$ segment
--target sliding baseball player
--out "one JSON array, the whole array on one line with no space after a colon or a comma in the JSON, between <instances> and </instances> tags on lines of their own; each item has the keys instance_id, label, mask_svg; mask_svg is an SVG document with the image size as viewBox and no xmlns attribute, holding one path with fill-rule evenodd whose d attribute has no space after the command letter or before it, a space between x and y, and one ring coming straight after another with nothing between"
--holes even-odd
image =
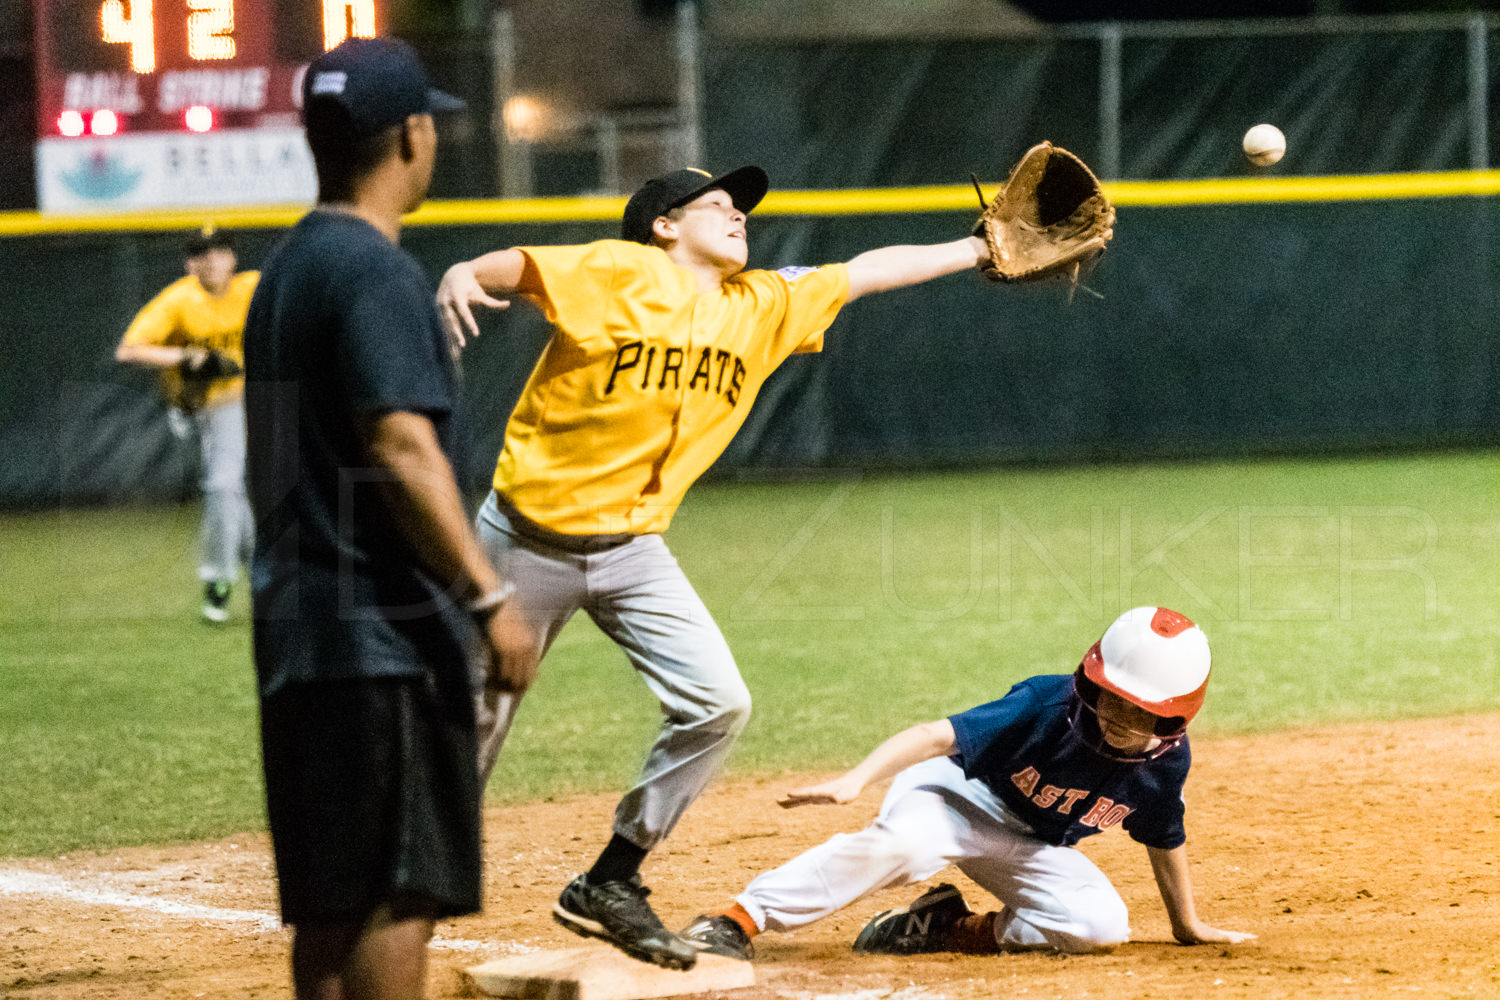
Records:
<instances>
[{"instance_id":1,"label":"sliding baseball player","mask_svg":"<svg viewBox=\"0 0 1500 1000\"><path fill-rule=\"evenodd\" d=\"M906 907L874 916L853 943L858 952L897 954L940 952L992 953L1031 950L1084 953L1109 949L1129 939L1128 910L1108 878L1074 845L1118 825L1147 852L1176 939L1183 944L1242 942L1255 935L1212 927L1197 915L1188 867L1182 791L1191 760L1186 728L1203 704L1210 670L1210 652L1204 633L1189 619L1169 609L1143 606L1122 614L1087 652L1075 673L1025 679L996 701L897 733L839 779L792 792L780 802L784 807L851 802L869 784L894 777L877 818L861 832L839 835L753 880L729 906L693 920L682 935L703 950L743 960L753 957L752 939L764 930L789 931L822 918L879 889L923 881L954 865L1000 902L1000 909L975 914L952 884L938 884Z\"/></svg>"}]
</instances>

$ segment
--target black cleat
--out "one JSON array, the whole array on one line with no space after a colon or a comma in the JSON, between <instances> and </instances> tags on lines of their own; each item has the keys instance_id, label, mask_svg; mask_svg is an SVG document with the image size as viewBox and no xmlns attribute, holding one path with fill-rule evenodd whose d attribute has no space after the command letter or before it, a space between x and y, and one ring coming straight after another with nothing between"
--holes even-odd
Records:
<instances>
[{"instance_id":1,"label":"black cleat","mask_svg":"<svg viewBox=\"0 0 1500 1000\"><path fill-rule=\"evenodd\" d=\"M750 938L738 922L726 915L704 915L696 917L678 936L698 950L742 961L750 961L754 955L754 947Z\"/></svg>"},{"instance_id":2,"label":"black cleat","mask_svg":"<svg viewBox=\"0 0 1500 1000\"><path fill-rule=\"evenodd\" d=\"M204 602L201 612L204 619L210 623L219 624L226 622L229 616L228 606L231 594L231 584L224 580L207 581L204 590Z\"/></svg>"},{"instance_id":3,"label":"black cleat","mask_svg":"<svg viewBox=\"0 0 1500 1000\"><path fill-rule=\"evenodd\" d=\"M853 947L856 952L909 955L948 950L947 939L954 925L972 913L955 885L944 883L929 890L903 909L885 911L872 918L855 940Z\"/></svg>"},{"instance_id":4,"label":"black cleat","mask_svg":"<svg viewBox=\"0 0 1500 1000\"><path fill-rule=\"evenodd\" d=\"M553 909L553 916L558 923L581 936L599 938L638 960L670 969L685 971L693 967L697 960L698 950L667 930L645 900L650 891L636 874L627 880L608 881L598 885L589 884L585 875L579 875L563 891Z\"/></svg>"}]
</instances>

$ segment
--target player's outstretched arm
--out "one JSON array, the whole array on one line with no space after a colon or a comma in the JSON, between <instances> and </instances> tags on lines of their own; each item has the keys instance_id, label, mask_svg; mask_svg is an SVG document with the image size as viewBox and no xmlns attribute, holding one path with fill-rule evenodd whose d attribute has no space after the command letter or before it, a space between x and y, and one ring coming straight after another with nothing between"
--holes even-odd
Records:
<instances>
[{"instance_id":1,"label":"player's outstretched arm","mask_svg":"<svg viewBox=\"0 0 1500 1000\"><path fill-rule=\"evenodd\" d=\"M978 266L979 262L987 257L984 240L971 236L944 244L890 246L864 252L846 263L850 284L849 302L867 294L909 286Z\"/></svg>"},{"instance_id":2,"label":"player's outstretched arm","mask_svg":"<svg viewBox=\"0 0 1500 1000\"><path fill-rule=\"evenodd\" d=\"M472 310L476 304L495 309L506 309L510 302L503 297L515 293L520 282L524 265L524 256L517 249L490 252L471 261L461 262L450 267L441 280L436 297L441 318L452 344L459 349L465 345L468 337L477 337L480 331Z\"/></svg>"},{"instance_id":3,"label":"player's outstretched arm","mask_svg":"<svg viewBox=\"0 0 1500 1000\"><path fill-rule=\"evenodd\" d=\"M867 785L892 776L908 767L934 757L951 755L956 750L956 738L951 722L945 718L912 727L891 737L874 750L857 766L838 778L787 793L778 802L784 808L814 804L839 804L854 800Z\"/></svg>"},{"instance_id":4,"label":"player's outstretched arm","mask_svg":"<svg viewBox=\"0 0 1500 1000\"><path fill-rule=\"evenodd\" d=\"M1256 934L1218 929L1208 925L1197 917L1194 903L1185 845L1172 849L1147 848L1154 875L1172 926L1174 937L1179 943L1187 945L1206 943L1237 943L1254 939Z\"/></svg>"},{"instance_id":5,"label":"player's outstretched arm","mask_svg":"<svg viewBox=\"0 0 1500 1000\"><path fill-rule=\"evenodd\" d=\"M196 365L206 359L208 353L206 348L196 347L143 343L122 343L116 348L115 359L121 362L139 364L159 368L170 368L177 367L185 361L189 361Z\"/></svg>"}]
</instances>

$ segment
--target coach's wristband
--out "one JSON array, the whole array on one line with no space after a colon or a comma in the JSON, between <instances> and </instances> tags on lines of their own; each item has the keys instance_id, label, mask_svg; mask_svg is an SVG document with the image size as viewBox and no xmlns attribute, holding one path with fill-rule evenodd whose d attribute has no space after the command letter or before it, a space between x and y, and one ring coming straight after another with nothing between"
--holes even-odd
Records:
<instances>
[{"instance_id":1,"label":"coach's wristband","mask_svg":"<svg viewBox=\"0 0 1500 1000\"><path fill-rule=\"evenodd\" d=\"M486 618L499 611L504 602L511 596L515 589L515 584L511 582L506 582L474 599L466 604L465 608L474 617L480 619Z\"/></svg>"}]
</instances>

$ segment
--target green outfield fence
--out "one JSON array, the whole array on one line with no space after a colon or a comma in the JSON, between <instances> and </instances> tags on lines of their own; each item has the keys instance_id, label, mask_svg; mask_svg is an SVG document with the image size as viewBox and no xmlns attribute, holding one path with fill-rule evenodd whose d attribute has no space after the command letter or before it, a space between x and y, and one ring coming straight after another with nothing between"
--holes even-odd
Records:
<instances>
[{"instance_id":1,"label":"green outfield fence","mask_svg":"<svg viewBox=\"0 0 1500 1000\"><path fill-rule=\"evenodd\" d=\"M882 244L944 241L969 231L975 209L970 170L994 186L1023 149L1044 137L1074 150L1099 169L1120 207L1116 241L1070 305L1061 289L994 287L969 274L856 302L835 323L822 356L793 357L768 383L746 425L714 470L721 475L832 469L1487 444L1500 440L1500 331L1496 331L1498 131L1489 126L1500 74L1491 15L1293 21L1090 25L1013 38L837 42L734 39L705 32L684 81L680 128L713 168L761 163L776 187L751 222L752 266L830 263ZM135 309L180 273L180 234L204 221L201 211L118 217L0 216L0 506L25 506L173 497L194 492L193 445L171 438L150 378L111 361L113 347ZM614 235L623 198L580 196L474 201L497 172L483 37L424 46L441 84L470 100L468 126L446 136L434 201L411 219L403 241L436 279L451 262L510 244L579 242ZM464 448L458 470L471 486L487 481L507 413L548 333L535 311L522 307L485 321L486 335L464 355ZM254 267L301 207L214 212L215 222L242 230L242 263ZM1288 157L1267 174L1250 169L1239 152L1239 135L1258 121L1276 122L1289 136ZM590 185L587 173L549 169L552 153L577 166L590 157L536 144L536 176Z\"/></svg>"},{"instance_id":2,"label":"green outfield fence","mask_svg":"<svg viewBox=\"0 0 1500 1000\"><path fill-rule=\"evenodd\" d=\"M1118 183L1109 186L1120 207L1116 241L1070 305L1061 287L996 287L971 274L857 301L835 322L822 355L793 357L768 384L744 429L716 467L717 473L1288 452L1489 443L1500 440L1500 336L1496 330L1496 171ZM150 379L111 361L113 346L135 309L180 272L179 236L199 215L63 220L17 213L0 217L0 358L0 504L30 506L178 496L193 491L192 447L170 436ZM942 241L968 231L973 212L965 185L905 189L777 192L754 215L751 266L825 263L888 243ZM436 203L412 217L403 241L435 278L454 261L508 245L579 242L613 235L622 201L614 197ZM463 356L465 447L459 471L474 486L488 479L507 413L548 333L536 311L523 306L485 320L485 335ZM218 212L217 222L240 230L242 262L253 268L298 209Z\"/></svg>"}]
</instances>

